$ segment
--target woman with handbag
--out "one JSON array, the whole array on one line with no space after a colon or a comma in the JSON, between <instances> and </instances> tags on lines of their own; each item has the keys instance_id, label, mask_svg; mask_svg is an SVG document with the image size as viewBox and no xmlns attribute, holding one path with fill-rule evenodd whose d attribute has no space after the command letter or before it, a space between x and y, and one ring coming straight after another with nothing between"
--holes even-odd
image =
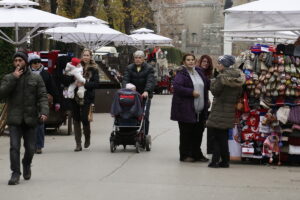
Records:
<instances>
[{"instance_id":1,"label":"woman with handbag","mask_svg":"<svg viewBox=\"0 0 300 200\"><path fill-rule=\"evenodd\" d=\"M85 79L85 83L77 83L77 87L84 86L85 90L83 100L79 98L75 90L75 96L72 100L72 112L74 128L76 145L75 152L82 151L81 137L82 137L81 123L83 127L84 138L85 136L84 148L88 148L90 145L91 131L90 126L92 107L94 102L95 94L95 89L99 87L99 77L98 66L92 58L92 52L88 49L84 49L82 53L81 61L81 65L83 68L83 75Z\"/></svg>"},{"instance_id":2,"label":"woman with handbag","mask_svg":"<svg viewBox=\"0 0 300 200\"><path fill-rule=\"evenodd\" d=\"M185 162L193 162L195 161L206 162L209 160L202 154L201 147L202 137L208 112L208 95L209 81L201 69L195 66L195 56L191 54L186 54L183 58L183 64L177 71L173 84L174 92L172 101L171 116L171 120L178 121L180 136L179 152L180 154L180 161Z\"/></svg>"}]
</instances>

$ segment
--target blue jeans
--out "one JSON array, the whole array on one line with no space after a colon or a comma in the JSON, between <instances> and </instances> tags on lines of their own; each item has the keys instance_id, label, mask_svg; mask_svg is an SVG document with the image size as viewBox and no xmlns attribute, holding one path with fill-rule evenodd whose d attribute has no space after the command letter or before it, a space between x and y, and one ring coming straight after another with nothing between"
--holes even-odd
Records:
<instances>
[{"instance_id":1,"label":"blue jeans","mask_svg":"<svg viewBox=\"0 0 300 200\"><path fill-rule=\"evenodd\" d=\"M37 125L36 130L36 137L37 135L36 142L36 148L38 149L42 149L44 146L44 138L45 132L44 123Z\"/></svg>"},{"instance_id":2,"label":"blue jeans","mask_svg":"<svg viewBox=\"0 0 300 200\"><path fill-rule=\"evenodd\" d=\"M24 145L25 151L24 156L22 160L23 165L28 166L31 164L34 154L35 150L36 138L36 131L35 133L36 128L34 127L29 127L23 124L24 125L16 126L9 126L10 138L10 159L11 169L13 173L21 175L20 166L20 156L21 140L22 136L24 140Z\"/></svg>"}]
</instances>

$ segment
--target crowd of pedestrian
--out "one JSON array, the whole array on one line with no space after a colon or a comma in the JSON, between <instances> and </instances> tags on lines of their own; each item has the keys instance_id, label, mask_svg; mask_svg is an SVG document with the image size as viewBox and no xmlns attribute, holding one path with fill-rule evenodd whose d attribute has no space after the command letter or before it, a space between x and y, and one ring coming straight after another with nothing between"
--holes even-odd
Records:
<instances>
[{"instance_id":1,"label":"crowd of pedestrian","mask_svg":"<svg viewBox=\"0 0 300 200\"><path fill-rule=\"evenodd\" d=\"M75 152L82 151L82 131L84 136L84 148L89 148L91 141L91 114L95 96L95 89L101 88L97 63L92 58L92 51L84 48L80 59L76 58L61 57L58 61L53 74L48 73L47 68L42 65L40 56L33 54L29 54L19 50L13 57L14 72L8 74L1 80L0 91L0 100L7 99L8 109L7 122L10 134L10 158L12 174L8 185L18 185L21 173L26 181L31 178L31 165L34 153L41 154L44 143L45 128L44 123L49 115L49 108L57 112L61 110L71 110L72 112L75 140ZM208 128L208 146L207 153L213 154L209 167L229 167L229 155L227 139L228 129L233 127L235 115L235 106L240 96L245 79L240 70L231 67L235 62L235 57L227 55L219 57L215 74L212 59L207 55L203 55L197 64L196 57L192 54L185 54L182 60L182 65L174 72L172 105L171 106L171 120L178 121L179 133L179 160L183 162L208 162L201 149L203 133L206 127ZM142 96L142 105L146 106L144 118L145 135L149 135L149 119L151 102L156 81L155 80L153 67L146 62L144 51L137 51L133 54L134 62L128 66L124 72L123 81L123 87L131 86ZM22 174L20 164L20 157L21 137L24 141L25 152L22 162ZM213 103L209 99L209 90L214 95Z\"/></svg>"}]
</instances>

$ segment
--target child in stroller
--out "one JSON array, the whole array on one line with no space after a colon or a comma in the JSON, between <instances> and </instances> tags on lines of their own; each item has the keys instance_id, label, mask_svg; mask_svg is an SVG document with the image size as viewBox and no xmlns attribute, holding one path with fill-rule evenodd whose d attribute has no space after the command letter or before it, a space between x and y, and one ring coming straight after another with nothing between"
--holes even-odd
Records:
<instances>
[{"instance_id":1,"label":"child in stroller","mask_svg":"<svg viewBox=\"0 0 300 200\"><path fill-rule=\"evenodd\" d=\"M136 151L138 154L140 151L140 146L149 151L151 150L151 135L145 135L144 118L146 107L142 105L142 98L140 94L135 91L135 85L128 83L130 84L126 84L126 88L118 90L114 97L111 109L111 113L114 118L113 130L110 137L110 146L111 152L115 152L117 145L123 145L125 150L126 145L135 145Z\"/></svg>"}]
</instances>

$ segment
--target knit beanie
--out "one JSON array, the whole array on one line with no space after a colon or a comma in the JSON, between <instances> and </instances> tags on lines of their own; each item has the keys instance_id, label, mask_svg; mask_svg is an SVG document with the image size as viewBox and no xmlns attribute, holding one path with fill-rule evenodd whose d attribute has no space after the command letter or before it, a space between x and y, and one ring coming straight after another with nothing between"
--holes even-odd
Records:
<instances>
[{"instance_id":1,"label":"knit beanie","mask_svg":"<svg viewBox=\"0 0 300 200\"><path fill-rule=\"evenodd\" d=\"M78 58L74 57L71 59L71 64L74 66L76 66L82 61Z\"/></svg>"},{"instance_id":2,"label":"knit beanie","mask_svg":"<svg viewBox=\"0 0 300 200\"><path fill-rule=\"evenodd\" d=\"M225 67L229 67L235 64L235 60L236 61L234 56L228 55L222 55L224 56L220 56L218 59L219 64L220 63Z\"/></svg>"},{"instance_id":3,"label":"knit beanie","mask_svg":"<svg viewBox=\"0 0 300 200\"><path fill-rule=\"evenodd\" d=\"M30 65L33 61L41 61L41 59L39 55L35 54L29 54L28 61Z\"/></svg>"},{"instance_id":4,"label":"knit beanie","mask_svg":"<svg viewBox=\"0 0 300 200\"><path fill-rule=\"evenodd\" d=\"M21 58L27 63L28 63L28 57L27 53L20 51L19 51L15 53L13 57L14 60L16 57L20 57Z\"/></svg>"}]
</instances>

